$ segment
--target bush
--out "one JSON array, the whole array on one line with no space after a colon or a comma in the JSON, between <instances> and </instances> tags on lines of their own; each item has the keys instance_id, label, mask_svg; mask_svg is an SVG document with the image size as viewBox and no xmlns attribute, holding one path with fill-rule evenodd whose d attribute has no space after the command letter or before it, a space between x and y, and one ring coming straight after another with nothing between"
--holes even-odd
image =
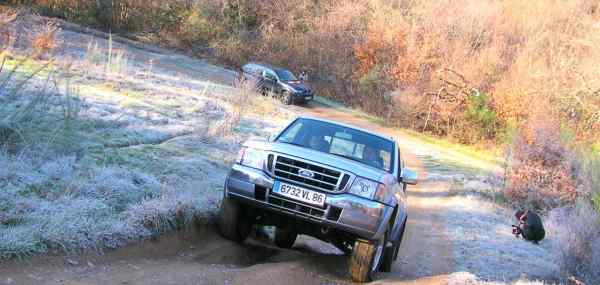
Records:
<instances>
[{"instance_id":1,"label":"bush","mask_svg":"<svg viewBox=\"0 0 600 285\"><path fill-rule=\"evenodd\" d=\"M56 46L56 34L57 28L55 24L51 22L48 22L42 31L33 37L32 42L32 46L34 50L32 57L35 58L40 58L48 53L53 50Z\"/></svg>"},{"instance_id":2,"label":"bush","mask_svg":"<svg viewBox=\"0 0 600 285\"><path fill-rule=\"evenodd\" d=\"M491 97L486 93L479 93L468 97L466 116L467 120L476 126L473 128L473 133L477 133L477 137L469 141L474 142L480 141L483 139L492 139L496 137L496 133L499 128L497 116L495 111L491 106Z\"/></svg>"},{"instance_id":3,"label":"bush","mask_svg":"<svg viewBox=\"0 0 600 285\"><path fill-rule=\"evenodd\" d=\"M506 195L508 199L519 204L519 208L527 206L539 209L552 208L574 202L577 197L576 186L571 167L571 160L572 154L560 137L560 123L550 110L545 109L536 111L519 131L512 146L508 172L506 176L507 184Z\"/></svg>"},{"instance_id":4,"label":"bush","mask_svg":"<svg viewBox=\"0 0 600 285\"><path fill-rule=\"evenodd\" d=\"M569 206L552 210L549 215L547 226L549 234L554 241L554 246L560 257L559 264L565 276L575 276L579 279L584 280L589 284L599 284L600 280L600 215L587 200L580 200L573 206Z\"/></svg>"}]
</instances>

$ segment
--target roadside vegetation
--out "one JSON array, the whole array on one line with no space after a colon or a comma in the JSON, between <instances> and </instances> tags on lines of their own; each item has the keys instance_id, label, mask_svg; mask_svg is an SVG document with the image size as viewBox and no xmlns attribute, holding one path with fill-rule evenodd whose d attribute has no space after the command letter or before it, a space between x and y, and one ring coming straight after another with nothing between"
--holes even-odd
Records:
<instances>
[{"instance_id":1,"label":"roadside vegetation","mask_svg":"<svg viewBox=\"0 0 600 285\"><path fill-rule=\"evenodd\" d=\"M458 147L459 151L475 154L487 161L498 162L497 158L482 149L503 150L501 164L505 170L502 197L516 208L534 208L545 213L550 231L562 256L560 265L565 276L573 275L592 284L600 281L600 154L600 81L598 68L600 39L600 6L593 0L557 1L486 1L472 0L450 1L295 1L225 0L161 1L121 0L116 1L10 0L12 4L25 6L43 14L126 36L136 40L177 48L194 56L214 58L233 67L254 59L290 67L294 70L308 70L310 80L320 96L366 112L371 120L441 138L448 145L456 142L476 147ZM55 71L57 64L49 57L21 77L27 83L27 74L42 78L48 73L54 74L48 78L63 77L73 91L60 94L75 94L77 90L118 89L117 94L129 94L121 103L141 108L149 104L135 89L124 93L115 81L104 83L105 77L95 85L75 88L66 71ZM129 60L118 48L107 53L91 42L86 57L112 76L122 76ZM31 41L31 58L40 61L54 46L51 39L56 30L53 24L43 24L45 31ZM69 103L62 113L62 128L71 133L81 111L79 104ZM229 133L244 111L233 107L213 134ZM4 130L16 142L25 141L26 133L9 124ZM123 146L146 138L120 136L112 136L114 146ZM4 93L20 92L22 86L2 84ZM5 79L20 74L5 68L2 73ZM163 109L153 109L169 114L171 103L161 102ZM152 74L152 63L145 62L146 73ZM229 105L241 106L242 101L232 100ZM254 104L262 108L269 114L268 105ZM423 139L438 144L440 139ZM5 37L6 44L15 39ZM13 121L21 116L9 116Z\"/></svg>"}]
</instances>

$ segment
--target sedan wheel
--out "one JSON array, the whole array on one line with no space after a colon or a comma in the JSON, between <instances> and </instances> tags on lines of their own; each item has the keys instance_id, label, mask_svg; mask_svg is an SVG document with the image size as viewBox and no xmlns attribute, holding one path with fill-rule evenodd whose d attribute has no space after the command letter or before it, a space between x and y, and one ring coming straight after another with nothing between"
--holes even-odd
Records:
<instances>
[{"instance_id":1,"label":"sedan wheel","mask_svg":"<svg viewBox=\"0 0 600 285\"><path fill-rule=\"evenodd\" d=\"M293 99L292 94L288 92L284 92L282 95L282 102L286 105L288 105L292 104Z\"/></svg>"}]
</instances>

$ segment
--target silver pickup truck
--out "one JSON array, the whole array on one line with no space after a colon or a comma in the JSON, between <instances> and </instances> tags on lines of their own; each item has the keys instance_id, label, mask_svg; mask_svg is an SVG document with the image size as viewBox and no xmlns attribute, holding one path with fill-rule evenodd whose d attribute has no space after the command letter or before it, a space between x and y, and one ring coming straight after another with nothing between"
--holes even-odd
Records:
<instances>
[{"instance_id":1,"label":"silver pickup truck","mask_svg":"<svg viewBox=\"0 0 600 285\"><path fill-rule=\"evenodd\" d=\"M235 163L225 181L224 197L220 207L218 224L221 234L229 239L241 242L247 237L253 225L266 225L275 226L275 245L290 249L299 234L307 234L331 243L350 255L349 266L350 275L355 281L364 282L372 280L378 271L388 272L397 256L407 219L406 185L417 183L417 173L405 168L397 142L393 138L353 126L323 119L303 116L294 120L279 133L270 137L268 141L249 141L244 144Z\"/></svg>"}]
</instances>

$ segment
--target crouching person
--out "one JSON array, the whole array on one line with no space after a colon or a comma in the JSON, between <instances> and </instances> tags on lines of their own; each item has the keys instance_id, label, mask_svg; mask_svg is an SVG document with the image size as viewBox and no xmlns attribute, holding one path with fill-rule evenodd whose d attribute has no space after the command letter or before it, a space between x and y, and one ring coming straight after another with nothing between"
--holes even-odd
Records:
<instances>
[{"instance_id":1,"label":"crouching person","mask_svg":"<svg viewBox=\"0 0 600 285\"><path fill-rule=\"evenodd\" d=\"M518 210L515 215L518 221L518 225L513 225L513 232L517 237L522 236L525 240L533 242L534 244L538 244L545 236L545 232L542 221L539 215L534 212L530 210Z\"/></svg>"}]
</instances>

